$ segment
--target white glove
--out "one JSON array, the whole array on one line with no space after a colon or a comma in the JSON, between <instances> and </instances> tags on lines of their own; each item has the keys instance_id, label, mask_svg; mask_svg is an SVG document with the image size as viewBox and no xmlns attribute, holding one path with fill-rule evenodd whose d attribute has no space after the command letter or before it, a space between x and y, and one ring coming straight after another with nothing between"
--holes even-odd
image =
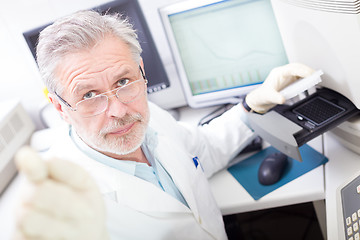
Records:
<instances>
[{"instance_id":1,"label":"white glove","mask_svg":"<svg viewBox=\"0 0 360 240\"><path fill-rule=\"evenodd\" d=\"M70 240L99 240L108 239L108 236L105 225L105 208L102 197L95 183L88 173L77 165L67 161L55 159L46 162L41 159L36 152L29 147L23 147L17 154L15 159L19 171L25 175L28 181L27 194L21 203L19 215L17 221L14 239L32 239L53 240L57 239Z\"/></svg>"},{"instance_id":2,"label":"white glove","mask_svg":"<svg viewBox=\"0 0 360 240\"><path fill-rule=\"evenodd\" d=\"M254 111L258 113L264 113L273 107L278 104L283 104L286 100L279 92L284 88L299 79L307 77L314 73L314 70L307 66L299 63L291 63L286 65L278 67L273 69L268 76L261 86L252 91L247 95L245 99L245 103Z\"/></svg>"}]
</instances>

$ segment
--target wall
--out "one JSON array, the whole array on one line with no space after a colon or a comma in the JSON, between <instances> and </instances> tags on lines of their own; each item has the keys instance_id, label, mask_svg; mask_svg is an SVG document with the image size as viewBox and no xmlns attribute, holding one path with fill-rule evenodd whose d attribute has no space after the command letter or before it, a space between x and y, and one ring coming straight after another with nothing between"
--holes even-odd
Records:
<instances>
[{"instance_id":1,"label":"wall","mask_svg":"<svg viewBox=\"0 0 360 240\"><path fill-rule=\"evenodd\" d=\"M100 4L106 1L101 0L64 0L60 1L54 0L0 0L0 94L0 101L10 99L20 99L23 105L34 121L38 129L43 127L39 117L39 111L47 102L42 92L43 87L36 64L26 43L22 35L23 32L45 24L57 18L82 8L89 8Z\"/></svg>"}]
</instances>

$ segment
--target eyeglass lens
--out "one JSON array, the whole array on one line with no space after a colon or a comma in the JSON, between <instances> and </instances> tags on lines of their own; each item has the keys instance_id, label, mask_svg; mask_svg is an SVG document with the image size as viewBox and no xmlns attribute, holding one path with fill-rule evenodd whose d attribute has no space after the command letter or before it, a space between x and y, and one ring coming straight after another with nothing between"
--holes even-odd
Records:
<instances>
[{"instance_id":1,"label":"eyeglass lens","mask_svg":"<svg viewBox=\"0 0 360 240\"><path fill-rule=\"evenodd\" d=\"M116 94L108 96L103 94L95 96L95 97L87 99L77 103L76 107L78 112L85 117L93 116L101 113L106 110L108 105L108 101L109 97L116 95L118 100L123 103L129 103L133 101L143 92L145 92L145 84L143 78L133 82L123 87L121 87L116 90Z\"/></svg>"}]
</instances>

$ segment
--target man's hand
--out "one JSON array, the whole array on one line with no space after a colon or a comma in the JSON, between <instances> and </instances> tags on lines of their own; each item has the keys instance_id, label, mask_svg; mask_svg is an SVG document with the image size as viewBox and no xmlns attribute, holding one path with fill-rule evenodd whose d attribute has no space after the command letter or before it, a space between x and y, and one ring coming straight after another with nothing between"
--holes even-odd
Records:
<instances>
[{"instance_id":1,"label":"man's hand","mask_svg":"<svg viewBox=\"0 0 360 240\"><path fill-rule=\"evenodd\" d=\"M102 197L95 183L88 173L77 165L67 161L54 159L46 162L41 159L36 152L29 147L23 147L17 154L15 159L19 171L25 175L27 179L26 195L22 200L16 227L16 231L14 239L37 239L48 240L52 239L77 240L98 240L109 239L105 227L105 209Z\"/></svg>"},{"instance_id":2,"label":"man's hand","mask_svg":"<svg viewBox=\"0 0 360 240\"><path fill-rule=\"evenodd\" d=\"M248 94L245 99L246 104L254 111L258 113L264 113L273 107L278 104L283 104L286 100L279 92L284 88L299 79L307 77L314 73L314 70L307 66L299 63L292 63L280 67L274 68L270 73L262 85Z\"/></svg>"}]
</instances>

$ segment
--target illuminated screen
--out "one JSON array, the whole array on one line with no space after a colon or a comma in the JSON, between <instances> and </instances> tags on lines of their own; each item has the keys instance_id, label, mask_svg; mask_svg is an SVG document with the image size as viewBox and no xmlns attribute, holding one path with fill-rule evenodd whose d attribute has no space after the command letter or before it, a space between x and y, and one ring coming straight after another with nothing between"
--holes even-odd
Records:
<instances>
[{"instance_id":1,"label":"illuminated screen","mask_svg":"<svg viewBox=\"0 0 360 240\"><path fill-rule=\"evenodd\" d=\"M175 44L176 51L181 60L182 68L185 72L191 92L194 96L203 94L259 84L263 81L274 67L288 63L288 61L270 1L266 0L229 0L209 4L167 14Z\"/></svg>"}]
</instances>

